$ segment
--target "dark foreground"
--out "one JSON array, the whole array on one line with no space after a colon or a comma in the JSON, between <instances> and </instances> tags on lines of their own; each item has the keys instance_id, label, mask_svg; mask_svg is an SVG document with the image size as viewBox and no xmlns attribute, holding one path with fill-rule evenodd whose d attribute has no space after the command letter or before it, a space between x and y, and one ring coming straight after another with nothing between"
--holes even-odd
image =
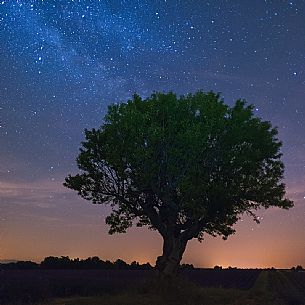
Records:
<instances>
[{"instance_id":1,"label":"dark foreground","mask_svg":"<svg viewBox=\"0 0 305 305\"><path fill-rule=\"evenodd\" d=\"M266 304L289 305L305 305L305 272L279 271L237 270L203 270L189 270L182 273L183 280L178 280L172 285L164 287L157 282L152 271L130 270L8 270L0 272L0 304L38 303L52 305L83 305L87 304L112 305L137 304L141 305L190 304L194 305L198 304Z\"/></svg>"}]
</instances>

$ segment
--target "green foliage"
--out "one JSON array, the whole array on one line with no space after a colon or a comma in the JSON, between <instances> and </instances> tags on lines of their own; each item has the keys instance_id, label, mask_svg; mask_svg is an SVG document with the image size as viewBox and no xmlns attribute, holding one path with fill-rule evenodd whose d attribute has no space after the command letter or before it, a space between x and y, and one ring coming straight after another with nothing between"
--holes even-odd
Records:
<instances>
[{"instance_id":1,"label":"green foliage","mask_svg":"<svg viewBox=\"0 0 305 305\"><path fill-rule=\"evenodd\" d=\"M156 93L143 101L137 94L126 103L110 105L103 125L97 130L85 131L86 139L83 143L77 161L81 173L67 177L64 186L78 191L79 196L98 204L108 204L112 206L113 213L105 219L110 226L110 233L123 232L136 220L138 226L148 225L151 229L157 229L163 236L170 231L186 240L194 238L202 239L204 234L221 235L225 238L234 232L233 225L243 213L248 213L256 220L254 211L260 207L267 208L274 206L287 209L294 204L285 197L285 189L282 181L284 168L280 154L281 143L277 137L277 131L270 123L254 116L253 107L242 100L238 100L233 107L229 107L220 99L219 95L212 92L200 92L178 98L174 93Z\"/></svg>"}]
</instances>

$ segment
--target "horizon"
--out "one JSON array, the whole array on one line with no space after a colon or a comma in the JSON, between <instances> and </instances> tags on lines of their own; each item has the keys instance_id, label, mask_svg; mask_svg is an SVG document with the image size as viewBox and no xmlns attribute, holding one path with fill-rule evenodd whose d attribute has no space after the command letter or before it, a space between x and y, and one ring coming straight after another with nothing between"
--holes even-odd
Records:
<instances>
[{"instance_id":1,"label":"horizon","mask_svg":"<svg viewBox=\"0 0 305 305\"><path fill-rule=\"evenodd\" d=\"M227 248L226 244L230 243L231 238L235 239L233 245L234 249L239 240L235 235L238 234L238 229L236 234L230 237L225 241L218 237L208 237L209 242L217 246L204 245L205 241L201 243L193 239L189 244L183 257L181 263L185 263L192 264L198 268L212 268L217 265L226 268L230 266L245 269L249 268L252 269L264 269L273 267L277 269L289 269L295 266L300 265L305 266L301 259L298 263L291 259L290 262L284 263L279 260L277 262L273 262L270 256L266 258L267 262L255 263L242 263L245 259L242 254L234 258L234 253L229 256L222 252ZM141 263L145 263L147 262L154 266L156 258L161 252L161 239L157 233L144 229L132 228L135 234L141 235L141 230L147 231L146 233L152 236L146 241L149 243L155 239L155 243L159 238L159 249L155 247L153 249L149 248L142 248L142 257L137 250L135 251L136 255L131 257L124 255L102 255L100 251L95 253L80 255L73 255L73 253L67 252L61 252L43 255L40 257L24 257L10 258L8 259L24 261L28 260L38 263L42 261L45 257L52 256L58 257L67 256L71 259L78 258L84 259L90 257L96 256L103 260L115 261L117 259L123 259L125 262L130 263L134 261ZM198 249L202 251L203 246L211 253L218 249L222 254L219 259L215 258L210 255L203 257L204 261L196 260L192 259L192 253L201 253L195 249ZM121 245L123 249L129 242L128 233L111 236L107 236L110 238L114 237L126 243ZM259 224L246 222L246 225L255 225L257 230L261 224ZM247 253L249 249L246 247L242 247L243 253ZM253 261L256 255L254 254L252 259L246 259L246 261ZM259 234L264 234L264 228L261 229ZM110 251L113 253L118 253L121 251ZM242 249L238 248L236 252L238 252ZM244 221L238 224L243 225Z\"/></svg>"},{"instance_id":2,"label":"horizon","mask_svg":"<svg viewBox=\"0 0 305 305\"><path fill-rule=\"evenodd\" d=\"M199 269L215 269L215 267L219 267L223 269L236 269L234 268L241 269L274 269L272 268L279 270L289 270L298 266L304 267L303 266L299 264L285 268L278 268L274 266L258 267L241 267L229 265L226 266L217 264L213 266L197 266L182 260L181 265L186 264L192 265L194 268ZM45 258L50 257L58 257L56 258L66 257L68 256L62 255L61 255L59 256L48 256L42 259L41 260L23 259L18 260L14 259L10 259L2 260L0 258L0 264L5 264L21 262L31 262L35 263L39 265L42 263ZM86 257L68 257L71 260L85 260L89 258L96 257L97 257L102 261L104 262L109 261L112 263L116 262L118 260L122 260L121 258L113 259L114 260L109 259L105 259L101 257L96 256L92 255L94 256ZM153 267L155 266L155 262L141 262L134 260L127 261L123 260L125 262L130 265L131 263L135 262L140 264L141 265L148 263L149 264Z\"/></svg>"}]
</instances>

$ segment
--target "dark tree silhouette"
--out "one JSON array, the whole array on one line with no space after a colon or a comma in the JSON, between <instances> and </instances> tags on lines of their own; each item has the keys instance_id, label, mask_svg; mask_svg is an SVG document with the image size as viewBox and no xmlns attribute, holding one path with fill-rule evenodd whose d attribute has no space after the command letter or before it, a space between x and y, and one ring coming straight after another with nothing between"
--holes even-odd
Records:
<instances>
[{"instance_id":1,"label":"dark tree silhouette","mask_svg":"<svg viewBox=\"0 0 305 305\"><path fill-rule=\"evenodd\" d=\"M110 228L109 233L124 232L136 221L137 226L147 226L158 231L164 239L162 256L158 257L156 267L163 275L171 275L177 270L188 241L194 238L202 240L205 234L220 235L226 238L235 232L232 227L238 220L241 214L249 214L257 221L254 211L261 207L266 208L273 206L287 209L293 206L293 202L285 198L285 188L281 180L283 176L283 165L280 151L281 143L277 137L277 131L270 123L254 116L252 105L246 105L245 101L239 99L233 107L226 106L218 94L199 92L178 98L172 93L156 93L143 101L137 94L126 103L110 105L103 125L97 130L85 131L85 138L77 160L81 173L66 178L64 185L77 191L80 196L97 204L108 204L112 206L112 214L105 219Z\"/></svg>"},{"instance_id":2,"label":"dark tree silhouette","mask_svg":"<svg viewBox=\"0 0 305 305\"><path fill-rule=\"evenodd\" d=\"M71 259L67 256L55 257L49 256L42 261L40 265L33 263L31 263L42 269L129 269L144 270L148 270L153 269L149 263L141 264L137 263L139 262L134 262L130 265L121 259L118 259L114 262L110 262L109 260L105 261L101 260L98 256L90 257L86 259L81 259L77 258ZM18 262L13 264L12 268L18 269L22 265L17 263L29 263L30 262ZM25 265L31 267L30 264ZM0 267L2 266L0 263ZM32 267L36 267L34 265Z\"/></svg>"},{"instance_id":3,"label":"dark tree silhouette","mask_svg":"<svg viewBox=\"0 0 305 305\"><path fill-rule=\"evenodd\" d=\"M6 269L20 269L18 270L27 269L37 269L39 268L39 264L36 263L31 261L16 261L18 262L0 263L0 271Z\"/></svg>"},{"instance_id":4,"label":"dark tree silhouette","mask_svg":"<svg viewBox=\"0 0 305 305\"><path fill-rule=\"evenodd\" d=\"M297 271L303 271L304 270L302 266L301 265L297 265L295 269Z\"/></svg>"}]
</instances>

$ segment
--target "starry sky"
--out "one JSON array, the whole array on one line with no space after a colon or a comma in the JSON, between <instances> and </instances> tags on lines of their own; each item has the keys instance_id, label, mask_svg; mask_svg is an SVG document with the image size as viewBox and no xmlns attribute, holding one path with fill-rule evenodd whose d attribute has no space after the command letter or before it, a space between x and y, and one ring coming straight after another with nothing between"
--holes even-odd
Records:
<instances>
[{"instance_id":1,"label":"starry sky","mask_svg":"<svg viewBox=\"0 0 305 305\"><path fill-rule=\"evenodd\" d=\"M260 226L244 216L236 226L237 233L226 241L208 237L201 244L196 241L189 242L183 261L207 268L216 265L246 267L276 267L283 268L305 263L305 128L304 124L305 104L305 0L215 0L211 1L185 0L148 1L144 0L88 0L0 0L0 240L0 260L13 259L29 259L39 261L47 255L78 257L98 256L111 260L121 258L127 261L153 262L161 252L161 239L157 233L141 229L132 229L125 235L108 236L104 219L110 209L92 204L77 197L76 193L61 186L64 177L77 171L75 160L85 128L99 127L110 103L125 101L135 92L145 97L156 91L172 91L183 94L201 89L219 92L229 106L238 98L244 98L255 105L255 114L278 126L279 136L283 143L283 157L288 197L295 201L295 207L288 211L273 209L258 212L261 222Z\"/></svg>"}]
</instances>

